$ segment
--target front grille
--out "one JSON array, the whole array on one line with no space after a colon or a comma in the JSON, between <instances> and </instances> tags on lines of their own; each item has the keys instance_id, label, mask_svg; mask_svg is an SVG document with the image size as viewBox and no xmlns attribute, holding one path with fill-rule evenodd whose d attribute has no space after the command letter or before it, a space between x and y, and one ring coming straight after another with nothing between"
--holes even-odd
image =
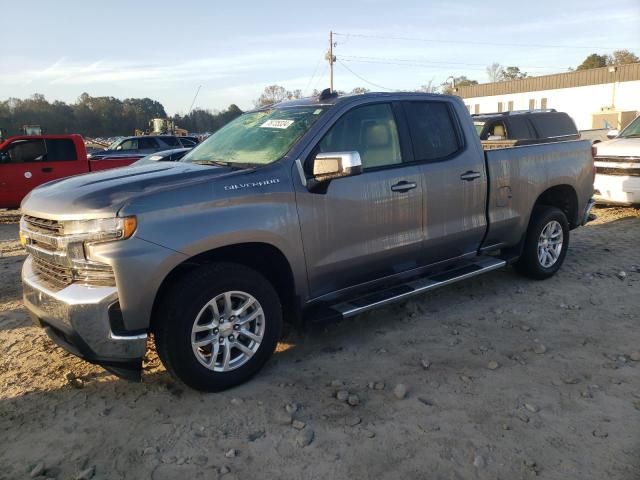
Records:
<instances>
[{"instance_id":1,"label":"front grille","mask_svg":"<svg viewBox=\"0 0 640 480\"><path fill-rule=\"evenodd\" d=\"M29 229L37 232L51 234L62 234L62 225L58 221L39 218L27 215L23 215L23 220L29 225Z\"/></svg>"},{"instance_id":2,"label":"front grille","mask_svg":"<svg viewBox=\"0 0 640 480\"><path fill-rule=\"evenodd\" d=\"M86 267L78 268L71 268L52 263L36 256L32 255L33 263L33 270L39 280L49 288L53 290L60 290L74 283L95 286L115 286L115 280L113 271L110 266L87 264Z\"/></svg>"},{"instance_id":3,"label":"front grille","mask_svg":"<svg viewBox=\"0 0 640 480\"><path fill-rule=\"evenodd\" d=\"M73 283L73 269L54 264L32 255L33 261L33 270L39 280L49 287L55 289L61 289Z\"/></svg>"}]
</instances>

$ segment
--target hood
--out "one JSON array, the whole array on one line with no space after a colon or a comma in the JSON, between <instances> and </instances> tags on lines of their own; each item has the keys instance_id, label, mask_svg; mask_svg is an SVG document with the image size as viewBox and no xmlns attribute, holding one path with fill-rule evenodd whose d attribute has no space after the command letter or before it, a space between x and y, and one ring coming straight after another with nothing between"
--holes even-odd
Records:
<instances>
[{"instance_id":1,"label":"hood","mask_svg":"<svg viewBox=\"0 0 640 480\"><path fill-rule=\"evenodd\" d=\"M253 172L255 170L239 170L226 167L207 166L178 162L160 162L162 163L120 168L75 176L47 183L35 189L23 200L21 208L23 213L34 216L60 220L71 219L85 219L115 216L124 204L136 198L157 192L207 182L217 178L235 177Z\"/></svg>"},{"instance_id":2,"label":"hood","mask_svg":"<svg viewBox=\"0 0 640 480\"><path fill-rule=\"evenodd\" d=\"M616 138L611 140L602 142L595 144L597 151L596 157L610 156L613 157L640 157L640 138Z\"/></svg>"}]
</instances>

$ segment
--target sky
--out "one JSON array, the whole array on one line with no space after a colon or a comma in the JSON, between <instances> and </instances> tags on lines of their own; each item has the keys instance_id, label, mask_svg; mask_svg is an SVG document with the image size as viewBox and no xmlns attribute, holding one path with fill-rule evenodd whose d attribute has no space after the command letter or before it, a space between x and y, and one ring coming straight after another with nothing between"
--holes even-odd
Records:
<instances>
[{"instance_id":1,"label":"sky","mask_svg":"<svg viewBox=\"0 0 640 480\"><path fill-rule=\"evenodd\" d=\"M0 101L10 97L24 98L39 92L49 100L75 101L84 91L93 96L149 97L161 102L169 114L187 113L200 86L194 107L219 111L234 103L247 110L267 85L278 84L290 90L299 89L306 95L329 86L329 67L324 57L329 45L329 32L334 30L335 88L347 91L363 86L373 91L414 90L430 82L438 86L451 76L465 75L482 83L487 82L486 66L496 62L536 75L561 72L578 65L590 53L610 53L616 49L630 49L640 56L640 0L618 0L611 2L582 0L490 1L447 0L255 1L154 0L123 1L33 0L26 2L1 0L0 13L3 23L0 56Z\"/></svg>"}]
</instances>

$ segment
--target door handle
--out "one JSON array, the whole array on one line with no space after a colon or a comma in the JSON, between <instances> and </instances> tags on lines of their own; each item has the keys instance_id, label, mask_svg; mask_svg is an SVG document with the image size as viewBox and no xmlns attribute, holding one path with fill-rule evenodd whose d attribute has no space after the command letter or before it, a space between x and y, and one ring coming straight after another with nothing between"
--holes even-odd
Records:
<instances>
[{"instance_id":1,"label":"door handle","mask_svg":"<svg viewBox=\"0 0 640 480\"><path fill-rule=\"evenodd\" d=\"M395 192L406 192L416 188L417 184L413 182L402 181L398 183L391 186L391 190Z\"/></svg>"},{"instance_id":2,"label":"door handle","mask_svg":"<svg viewBox=\"0 0 640 480\"><path fill-rule=\"evenodd\" d=\"M49 173L53 171L53 168L51 167L44 167L40 170L45 173Z\"/></svg>"},{"instance_id":3,"label":"door handle","mask_svg":"<svg viewBox=\"0 0 640 480\"><path fill-rule=\"evenodd\" d=\"M478 172L472 171L468 171L462 174L461 173L460 179L466 181L472 181L477 179L481 177L481 174Z\"/></svg>"}]
</instances>

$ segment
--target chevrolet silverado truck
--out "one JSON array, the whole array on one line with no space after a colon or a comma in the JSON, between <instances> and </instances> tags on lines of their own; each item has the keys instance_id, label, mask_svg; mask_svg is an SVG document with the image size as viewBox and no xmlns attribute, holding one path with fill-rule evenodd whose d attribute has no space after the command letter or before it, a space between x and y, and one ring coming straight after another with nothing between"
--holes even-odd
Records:
<instances>
[{"instance_id":1,"label":"chevrolet silverado truck","mask_svg":"<svg viewBox=\"0 0 640 480\"><path fill-rule=\"evenodd\" d=\"M0 208L13 208L19 206L21 201L33 188L50 181L78 174L107 169L128 165L141 157L139 156L118 157L95 159L88 159L87 152L81 135L72 135L30 135L9 137L0 144Z\"/></svg>"},{"instance_id":2,"label":"chevrolet silverado truck","mask_svg":"<svg viewBox=\"0 0 640 480\"><path fill-rule=\"evenodd\" d=\"M636 205L640 204L640 115L621 132L614 131L610 132L611 140L598 143L594 146L597 152L595 158L596 175L595 180L595 198L599 203L612 204Z\"/></svg>"},{"instance_id":3,"label":"chevrolet silverado truck","mask_svg":"<svg viewBox=\"0 0 640 480\"><path fill-rule=\"evenodd\" d=\"M346 318L386 304L513 264L519 272L540 280L555 275L565 259L571 231L589 221L594 170L589 141L571 141L484 151L463 101L451 96L407 93L380 93L338 97L325 90L320 96L281 103L249 112L223 127L178 162L165 162L75 177L38 187L22 202L21 239L29 255L23 266L24 303L35 321L59 345L78 356L129 379L139 379L149 334L153 335L158 354L169 372L193 388L215 392L238 384L257 373L273 353L286 320L294 323Z\"/></svg>"}]
</instances>

